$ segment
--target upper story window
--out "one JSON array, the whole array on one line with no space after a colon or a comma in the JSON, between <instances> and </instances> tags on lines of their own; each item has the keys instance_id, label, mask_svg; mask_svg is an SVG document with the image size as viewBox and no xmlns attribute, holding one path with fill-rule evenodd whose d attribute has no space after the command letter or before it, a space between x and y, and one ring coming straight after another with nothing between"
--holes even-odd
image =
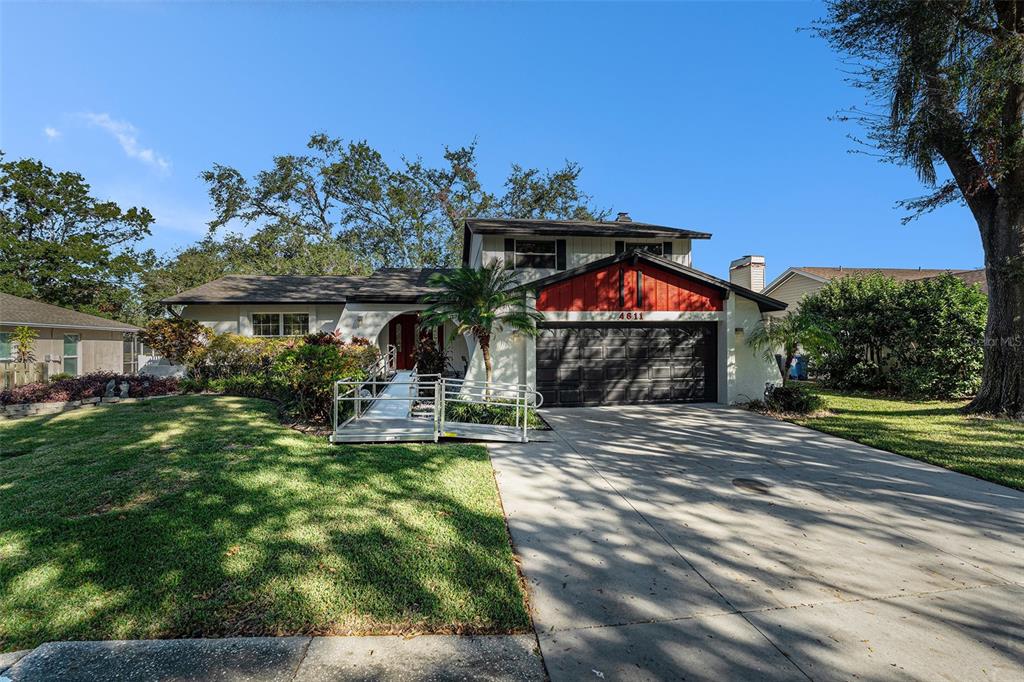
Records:
<instances>
[{"instance_id":1,"label":"upper story window","mask_svg":"<svg viewBox=\"0 0 1024 682\"><path fill-rule=\"evenodd\" d=\"M529 268L548 269L556 269L556 241L526 240L516 239L515 244L515 253L514 268L519 269Z\"/></svg>"},{"instance_id":2,"label":"upper story window","mask_svg":"<svg viewBox=\"0 0 1024 682\"><path fill-rule=\"evenodd\" d=\"M663 243L649 243L629 242L625 242L625 251L642 250L659 256L664 255Z\"/></svg>"},{"instance_id":3,"label":"upper story window","mask_svg":"<svg viewBox=\"0 0 1024 682\"><path fill-rule=\"evenodd\" d=\"M511 267L515 269L540 269L561 270L565 269L566 255L565 240L521 239L505 239L505 257L506 267Z\"/></svg>"},{"instance_id":4,"label":"upper story window","mask_svg":"<svg viewBox=\"0 0 1024 682\"><path fill-rule=\"evenodd\" d=\"M253 336L287 336L306 335L309 330L309 315L305 313L252 313Z\"/></svg>"},{"instance_id":5,"label":"upper story window","mask_svg":"<svg viewBox=\"0 0 1024 682\"><path fill-rule=\"evenodd\" d=\"M637 250L643 250L658 256L669 257L673 256L673 242L669 241L661 242L637 242L615 241L615 250L616 254Z\"/></svg>"}]
</instances>

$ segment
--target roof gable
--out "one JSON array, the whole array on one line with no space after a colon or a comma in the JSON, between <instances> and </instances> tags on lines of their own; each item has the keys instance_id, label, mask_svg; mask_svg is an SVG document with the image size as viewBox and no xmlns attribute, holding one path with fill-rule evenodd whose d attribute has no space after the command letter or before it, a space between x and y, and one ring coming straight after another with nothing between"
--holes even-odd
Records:
<instances>
[{"instance_id":1,"label":"roof gable","mask_svg":"<svg viewBox=\"0 0 1024 682\"><path fill-rule=\"evenodd\" d=\"M681 276L692 279L727 295L731 292L756 302L761 312L786 310L787 304L733 283L642 250L634 250L604 258L524 284L520 288L538 291L548 286L577 276L583 273L603 268L616 263L627 261L648 263Z\"/></svg>"}]
</instances>

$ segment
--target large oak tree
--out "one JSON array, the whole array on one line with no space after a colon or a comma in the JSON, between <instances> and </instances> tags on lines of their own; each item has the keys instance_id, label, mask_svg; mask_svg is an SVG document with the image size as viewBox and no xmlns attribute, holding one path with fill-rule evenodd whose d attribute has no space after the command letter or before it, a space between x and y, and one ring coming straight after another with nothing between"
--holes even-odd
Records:
<instances>
[{"instance_id":1,"label":"large oak tree","mask_svg":"<svg viewBox=\"0 0 1024 682\"><path fill-rule=\"evenodd\" d=\"M159 299L226 274L262 274L337 275L366 274L376 268L456 265L461 258L462 220L474 216L529 218L604 218L609 211L592 207L590 197L578 187L581 166L569 161L553 172L512 164L502 189L486 190L477 173L476 144L444 149L440 162L432 165L419 158L402 157L394 164L365 141L347 142L321 134L311 136L305 153L275 156L268 168L248 177L232 166L217 164L204 174L214 212L208 237L167 258L161 267L144 274L144 300L150 313L160 313Z\"/></svg>"},{"instance_id":2,"label":"large oak tree","mask_svg":"<svg viewBox=\"0 0 1024 682\"><path fill-rule=\"evenodd\" d=\"M849 113L867 129L867 141L882 150L887 160L912 166L932 191L930 195L904 203L916 215L951 202L965 202L975 219L983 244L989 289L989 309L982 386L968 410L1024 417L1024 133L1024 3L992 0L834 0L828 3L828 15L815 25L819 33L850 61L853 82L869 93L868 107ZM940 169L943 164L948 171L948 180Z\"/></svg>"}]
</instances>

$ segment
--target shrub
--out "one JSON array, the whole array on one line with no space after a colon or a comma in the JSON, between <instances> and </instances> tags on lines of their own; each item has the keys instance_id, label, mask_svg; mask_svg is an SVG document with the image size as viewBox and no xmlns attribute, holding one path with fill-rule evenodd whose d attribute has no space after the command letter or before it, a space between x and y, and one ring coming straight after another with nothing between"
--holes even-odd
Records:
<instances>
[{"instance_id":1,"label":"shrub","mask_svg":"<svg viewBox=\"0 0 1024 682\"><path fill-rule=\"evenodd\" d=\"M414 359L417 373L423 375L446 375L451 368L450 360L444 352L439 349L437 344L430 335L422 335L414 351Z\"/></svg>"},{"instance_id":2,"label":"shrub","mask_svg":"<svg viewBox=\"0 0 1024 682\"><path fill-rule=\"evenodd\" d=\"M286 412L304 423L323 424L330 422L332 415L333 385L335 381L344 379L359 380L365 378L364 368L376 361L380 354L376 347L345 344L320 345L304 343L287 349L276 358L272 372L272 378Z\"/></svg>"},{"instance_id":3,"label":"shrub","mask_svg":"<svg viewBox=\"0 0 1024 682\"><path fill-rule=\"evenodd\" d=\"M161 356L176 364L187 364L195 353L201 349L213 333L198 321L179 318L168 319L160 318L151 320L140 334L141 339Z\"/></svg>"},{"instance_id":4,"label":"shrub","mask_svg":"<svg viewBox=\"0 0 1024 682\"><path fill-rule=\"evenodd\" d=\"M824 406L824 401L822 397L799 385L788 385L784 386L770 386L766 392L763 404L768 411L795 414L807 414L821 410Z\"/></svg>"},{"instance_id":5,"label":"shrub","mask_svg":"<svg viewBox=\"0 0 1024 682\"><path fill-rule=\"evenodd\" d=\"M953 398L969 396L980 386L987 304L987 299L981 291L950 275L901 283L881 275L866 277L843 277L835 279L802 302L800 310L827 321L836 341L833 347L810 353L813 365L826 385L842 389L879 390L914 397Z\"/></svg>"},{"instance_id":6,"label":"shrub","mask_svg":"<svg viewBox=\"0 0 1024 682\"><path fill-rule=\"evenodd\" d=\"M20 363L27 364L35 362L34 349L35 342L38 337L38 333L32 328L25 326L19 326L14 329L11 339L13 343L13 347L14 361Z\"/></svg>"},{"instance_id":7,"label":"shrub","mask_svg":"<svg viewBox=\"0 0 1024 682\"><path fill-rule=\"evenodd\" d=\"M450 402L445 405L445 420L469 423L516 426L516 410L512 402L507 406L491 404L487 405L476 403L460 403ZM529 428L540 429L548 428L533 409L529 409L527 415L527 423Z\"/></svg>"},{"instance_id":8,"label":"shrub","mask_svg":"<svg viewBox=\"0 0 1024 682\"><path fill-rule=\"evenodd\" d=\"M52 383L52 382L75 378L76 375L64 372L62 372L53 374L48 377L48 381Z\"/></svg>"},{"instance_id":9,"label":"shrub","mask_svg":"<svg viewBox=\"0 0 1024 682\"><path fill-rule=\"evenodd\" d=\"M191 356L189 363L189 371L195 378L216 379L237 376L264 375L269 372L276 357L286 349L297 344L293 339L280 338L250 337L227 333L214 335L205 346L198 348Z\"/></svg>"},{"instance_id":10,"label":"shrub","mask_svg":"<svg viewBox=\"0 0 1024 682\"><path fill-rule=\"evenodd\" d=\"M104 372L98 372L75 377L62 378L46 383L34 383L0 391L0 405L18 404L42 402L68 402L104 396L107 384L112 378L116 384L115 395L119 395L121 382L129 383L129 397L146 397L179 392L179 381L174 378L158 378L141 375L127 375Z\"/></svg>"}]
</instances>

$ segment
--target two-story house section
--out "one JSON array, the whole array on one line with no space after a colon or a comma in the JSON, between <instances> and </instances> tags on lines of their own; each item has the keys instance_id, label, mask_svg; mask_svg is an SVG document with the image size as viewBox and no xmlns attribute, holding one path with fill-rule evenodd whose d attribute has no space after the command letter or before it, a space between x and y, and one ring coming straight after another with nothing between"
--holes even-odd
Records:
<instances>
[{"instance_id":1,"label":"two-story house section","mask_svg":"<svg viewBox=\"0 0 1024 682\"><path fill-rule=\"evenodd\" d=\"M495 381L527 384L542 393L548 406L565 406L670 402L740 402L761 397L766 383L779 380L778 368L750 350L744 339L767 313L785 309L784 303L692 268L692 243L711 238L709 233L632 221L626 213L611 221L478 219L464 221L463 267L496 264L515 270L525 294L544 317L537 338L502 333L491 341ZM344 337L365 337L385 348L395 345L399 369L412 369L418 335L433 332L420 328L419 319L435 268L396 268L379 270L369 277L224 277L163 301L186 318L197 319L219 331L272 336L339 330ZM473 337L454 336L448 328L435 336L451 358L455 371L472 379L483 379L483 361Z\"/></svg>"}]
</instances>

